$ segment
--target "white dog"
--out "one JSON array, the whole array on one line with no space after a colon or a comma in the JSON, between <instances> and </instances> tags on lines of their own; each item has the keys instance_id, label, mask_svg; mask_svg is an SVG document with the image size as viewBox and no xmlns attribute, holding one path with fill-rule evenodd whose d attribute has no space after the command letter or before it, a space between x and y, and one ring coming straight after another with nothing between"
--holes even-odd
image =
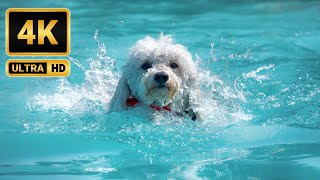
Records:
<instances>
[{"instance_id":1,"label":"white dog","mask_svg":"<svg viewBox=\"0 0 320 180\"><path fill-rule=\"evenodd\" d=\"M182 116L188 114L193 120L197 119L200 120L198 97L200 91L197 81L197 70L196 66L192 60L192 56L185 47L179 44L173 44L173 40L170 36L166 36L161 33L159 39L154 39L148 36L138 41L129 51L129 60L123 68L123 74L119 82L109 107L109 112L121 111L127 109L140 103L149 106L157 111L163 110L170 111Z\"/></svg>"}]
</instances>

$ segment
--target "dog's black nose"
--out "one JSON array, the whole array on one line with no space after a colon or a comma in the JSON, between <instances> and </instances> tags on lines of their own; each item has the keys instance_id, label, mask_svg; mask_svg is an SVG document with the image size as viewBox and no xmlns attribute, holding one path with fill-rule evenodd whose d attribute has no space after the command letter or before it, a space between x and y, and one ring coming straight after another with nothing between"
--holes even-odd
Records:
<instances>
[{"instance_id":1,"label":"dog's black nose","mask_svg":"<svg viewBox=\"0 0 320 180\"><path fill-rule=\"evenodd\" d=\"M168 81L169 77L167 73L163 72L159 72L154 74L154 79L157 83L162 84L163 84Z\"/></svg>"}]
</instances>

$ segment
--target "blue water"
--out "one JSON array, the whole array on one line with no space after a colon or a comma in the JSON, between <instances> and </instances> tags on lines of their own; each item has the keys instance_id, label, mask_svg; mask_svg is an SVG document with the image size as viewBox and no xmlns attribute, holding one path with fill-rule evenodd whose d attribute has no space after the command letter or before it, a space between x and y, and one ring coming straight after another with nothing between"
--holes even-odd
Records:
<instances>
[{"instance_id":1,"label":"blue water","mask_svg":"<svg viewBox=\"0 0 320 180\"><path fill-rule=\"evenodd\" d=\"M257 1L253 0L235 1L151 1L129 2L111 1L19 0L2 1L0 5L1 23L0 64L2 71L0 77L0 179L201 179L320 179L320 174L320 25L320 1ZM156 37L162 32L174 35L175 41L188 47L200 69L199 75L202 88L207 100L204 105L210 109L207 120L202 123L176 117L169 117L165 114L159 116L156 123L147 119L141 111L135 110L107 115L106 109L121 73L121 67L126 61L128 49L138 40L147 35ZM11 7L68 7L72 13L71 30L71 53L68 58L72 65L71 75L67 78L7 78L4 71L5 61L10 58L5 54L4 37L5 10Z\"/></svg>"}]
</instances>

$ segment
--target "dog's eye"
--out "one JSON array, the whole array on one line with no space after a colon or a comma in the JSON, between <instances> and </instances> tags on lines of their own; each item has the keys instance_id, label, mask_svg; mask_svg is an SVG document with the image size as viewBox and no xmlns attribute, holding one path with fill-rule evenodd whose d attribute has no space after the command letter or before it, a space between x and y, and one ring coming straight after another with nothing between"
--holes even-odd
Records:
<instances>
[{"instance_id":1,"label":"dog's eye","mask_svg":"<svg viewBox=\"0 0 320 180\"><path fill-rule=\"evenodd\" d=\"M176 63L173 63L169 66L173 69L175 69L179 67Z\"/></svg>"},{"instance_id":2,"label":"dog's eye","mask_svg":"<svg viewBox=\"0 0 320 180\"><path fill-rule=\"evenodd\" d=\"M147 63L143 63L145 64L142 64L141 68L145 70L149 69L150 67L151 69L151 64Z\"/></svg>"}]
</instances>

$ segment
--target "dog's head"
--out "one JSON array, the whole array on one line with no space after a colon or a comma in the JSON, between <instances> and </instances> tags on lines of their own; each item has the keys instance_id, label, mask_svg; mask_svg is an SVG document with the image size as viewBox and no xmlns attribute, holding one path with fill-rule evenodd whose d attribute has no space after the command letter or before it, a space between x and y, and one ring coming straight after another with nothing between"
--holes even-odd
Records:
<instances>
[{"instance_id":1,"label":"dog's head","mask_svg":"<svg viewBox=\"0 0 320 180\"><path fill-rule=\"evenodd\" d=\"M185 47L179 44L174 44L172 38L161 34L158 40L148 36L138 41L129 51L129 60L123 68L123 75L116 90L121 92L123 96L121 101L126 101L127 95L132 95L140 101L147 105L154 104L162 106L169 104L177 99L180 99L196 75L196 67L192 60L192 56ZM113 101L117 95L116 91Z\"/></svg>"}]
</instances>

